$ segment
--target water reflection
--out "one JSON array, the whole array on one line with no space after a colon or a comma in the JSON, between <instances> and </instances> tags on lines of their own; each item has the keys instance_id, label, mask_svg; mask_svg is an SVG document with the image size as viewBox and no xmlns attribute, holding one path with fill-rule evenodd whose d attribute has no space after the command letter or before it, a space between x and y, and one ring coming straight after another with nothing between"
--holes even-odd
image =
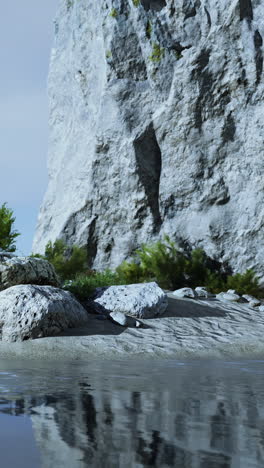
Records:
<instances>
[{"instance_id":1,"label":"water reflection","mask_svg":"<svg viewBox=\"0 0 264 468\"><path fill-rule=\"evenodd\" d=\"M34 372L18 374L15 382L5 386L1 381L1 387L6 389L0 401L0 412L14 416L28 415L31 419L36 440L44 468L53 466L77 468L92 467L165 467L188 468L251 468L264 466L264 374L259 372L264 364L259 362L257 372L250 374L243 371L240 364L235 367L217 365L204 366L193 364L173 368L164 364L145 368L143 363L129 366L124 363L108 364L98 363L91 366L57 370L57 378L50 378L48 369L42 371L43 380L38 374L38 384L42 382L42 387L36 390Z\"/></svg>"}]
</instances>

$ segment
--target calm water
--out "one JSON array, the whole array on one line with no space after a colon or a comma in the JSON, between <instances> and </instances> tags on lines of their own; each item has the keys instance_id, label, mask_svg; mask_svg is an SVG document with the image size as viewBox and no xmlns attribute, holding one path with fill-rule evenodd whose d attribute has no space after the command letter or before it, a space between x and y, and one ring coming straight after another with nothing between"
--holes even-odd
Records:
<instances>
[{"instance_id":1,"label":"calm water","mask_svg":"<svg viewBox=\"0 0 264 468\"><path fill-rule=\"evenodd\" d=\"M242 468L264 467L264 361L205 362L153 361L125 361L74 363L52 365L35 363L27 364L16 362L0 362L0 443L1 467L23 468L54 467L74 468L93 467L100 468L139 467L214 468Z\"/></svg>"}]
</instances>

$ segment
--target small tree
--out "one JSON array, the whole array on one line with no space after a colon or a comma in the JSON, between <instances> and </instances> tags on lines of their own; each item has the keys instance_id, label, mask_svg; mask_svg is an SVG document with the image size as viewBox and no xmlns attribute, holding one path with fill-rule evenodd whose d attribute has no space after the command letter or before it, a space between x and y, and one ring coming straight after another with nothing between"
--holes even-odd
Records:
<instances>
[{"instance_id":1,"label":"small tree","mask_svg":"<svg viewBox=\"0 0 264 468\"><path fill-rule=\"evenodd\" d=\"M13 211L7 207L5 202L0 208L0 249L5 251L14 252L16 249L15 243L15 239L21 234L16 231L17 230L13 230L13 225L15 221L15 217L13 215Z\"/></svg>"},{"instance_id":2,"label":"small tree","mask_svg":"<svg viewBox=\"0 0 264 468\"><path fill-rule=\"evenodd\" d=\"M63 280L67 280L72 279L78 274L85 272L88 268L87 263L87 253L85 248L74 245L72 247L68 247L65 242L61 239L57 239L53 244L50 240L45 249L45 255L41 258L44 258L50 262L54 267L57 273Z\"/></svg>"}]
</instances>

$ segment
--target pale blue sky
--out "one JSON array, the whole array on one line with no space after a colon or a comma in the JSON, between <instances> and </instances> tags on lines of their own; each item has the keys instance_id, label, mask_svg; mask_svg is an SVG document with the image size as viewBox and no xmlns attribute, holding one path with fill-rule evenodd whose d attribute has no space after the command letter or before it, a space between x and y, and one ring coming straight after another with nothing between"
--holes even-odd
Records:
<instances>
[{"instance_id":1,"label":"pale blue sky","mask_svg":"<svg viewBox=\"0 0 264 468\"><path fill-rule=\"evenodd\" d=\"M1 65L0 82L0 206L5 201L13 209L16 217L16 229L23 234L17 240L17 254L30 254L38 212L47 184L48 110L46 86L48 70L49 57L53 39L53 20L56 11L58 0L14 0L10 2L4 2L1 7L0 26L0 61Z\"/></svg>"}]
</instances>

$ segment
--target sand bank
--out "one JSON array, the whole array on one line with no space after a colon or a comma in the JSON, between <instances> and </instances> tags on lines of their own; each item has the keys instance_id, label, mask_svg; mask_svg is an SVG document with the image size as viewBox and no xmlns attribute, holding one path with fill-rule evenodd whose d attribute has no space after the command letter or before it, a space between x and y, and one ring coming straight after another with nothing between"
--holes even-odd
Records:
<instances>
[{"instance_id":1,"label":"sand bank","mask_svg":"<svg viewBox=\"0 0 264 468\"><path fill-rule=\"evenodd\" d=\"M69 330L58 336L45 338L19 343L8 343L0 342L0 357L8 357L57 360L64 359L89 359L94 357L109 358L135 357L182 358L194 358L203 357L207 358L236 357L256 357L264 354L264 314L243 304L221 302L215 299L177 299L168 293L169 307L162 317L152 319L140 320L143 325L143 328L125 328L110 322L109 320L99 320L97 315L89 314L89 325L84 328Z\"/></svg>"}]
</instances>

